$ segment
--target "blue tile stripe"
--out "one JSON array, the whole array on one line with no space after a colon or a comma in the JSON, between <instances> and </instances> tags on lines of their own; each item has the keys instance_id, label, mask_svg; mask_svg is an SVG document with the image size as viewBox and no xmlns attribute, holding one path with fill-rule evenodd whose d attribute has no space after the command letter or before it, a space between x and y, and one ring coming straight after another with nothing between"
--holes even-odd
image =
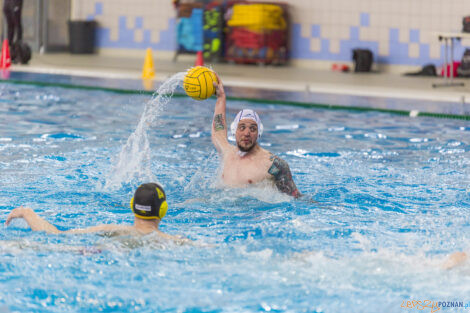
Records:
<instances>
[{"instance_id":1,"label":"blue tile stripe","mask_svg":"<svg viewBox=\"0 0 470 313\"><path fill-rule=\"evenodd\" d=\"M365 27L369 27L370 25L370 17L369 13L361 13L360 16L360 26Z\"/></svg>"},{"instance_id":2,"label":"blue tile stripe","mask_svg":"<svg viewBox=\"0 0 470 313\"><path fill-rule=\"evenodd\" d=\"M361 40L359 35L361 28L370 26L369 14L362 13L360 17L360 26L350 26L349 31L349 38L344 40L340 40L340 48L338 53L329 52L330 38L325 38L321 36L321 25L315 24L311 26L311 36L307 38L302 36L301 31L301 24L296 24L292 25L291 35L292 41L291 57L298 59L322 60L333 61L352 61L352 50L356 48L369 48L374 54L374 61L384 64L399 65L413 65L420 66L430 63L441 65L443 61L442 56L444 56L444 43L440 45L440 57L435 58L431 58L430 49L430 44L421 42L421 30L413 28L408 30L409 34L409 42L400 42L400 30L397 28L390 28L387 37L380 40L372 41L367 41ZM454 41L454 55L457 62L463 54L465 49L459 41ZM321 51L311 51L310 42L311 38L317 38L321 39ZM418 44L420 54L416 57L410 57L409 52L410 44ZM379 48L380 42L387 42L389 47L386 55L379 55ZM436 43L438 39L435 37Z\"/></svg>"},{"instance_id":3,"label":"blue tile stripe","mask_svg":"<svg viewBox=\"0 0 470 313\"><path fill-rule=\"evenodd\" d=\"M380 63L398 65L423 65L427 63L442 64L442 57L431 58L430 54L431 48L429 43L422 42L421 29L413 28L406 30L395 28L389 28L386 37L368 41L360 39L361 30L366 28L371 29L371 15L367 12L360 12L358 16L357 24L349 26L349 38L339 40L339 52L334 53L330 52L331 41L337 39L325 37L322 33L322 24L311 24L308 37L303 37L300 24L294 23L291 28L291 57L297 59L340 61L352 61L352 50L356 48L368 48L373 52L375 61ZM176 18L169 19L167 29L159 32L159 43L151 43L152 30L144 28L144 16L132 17L123 15L118 18L118 40L111 40L111 29L99 25L97 36L97 46L105 48L118 48L145 49L149 47L158 50L173 51L177 48L176 35ZM98 19L106 13L102 1L96 1L93 14L87 16L88 20ZM465 49L460 42L455 42L454 53L457 59L462 55ZM418 44L419 52L417 57L409 57L410 45ZM320 40L320 51L312 51L311 45L311 39ZM400 31L408 31L408 42L400 42ZM135 42L135 31L143 31L143 41ZM379 55L380 44L388 44L388 51L381 51L385 55ZM440 44L440 55L444 56L444 43ZM134 26L127 28L127 20L131 18Z\"/></svg>"},{"instance_id":4,"label":"blue tile stripe","mask_svg":"<svg viewBox=\"0 0 470 313\"><path fill-rule=\"evenodd\" d=\"M176 20L173 18L168 21L169 25L167 30L160 31L160 39L158 43L151 42L151 30L142 28L143 26L138 21L135 29L130 29L126 26L127 17L121 16L119 19L119 25L118 40L111 40L111 32L109 28L99 27L97 34L97 46L105 48L142 49L151 48L156 50L169 51L175 50L176 44ZM143 39L140 43L134 40L134 33L136 29L143 29Z\"/></svg>"}]
</instances>

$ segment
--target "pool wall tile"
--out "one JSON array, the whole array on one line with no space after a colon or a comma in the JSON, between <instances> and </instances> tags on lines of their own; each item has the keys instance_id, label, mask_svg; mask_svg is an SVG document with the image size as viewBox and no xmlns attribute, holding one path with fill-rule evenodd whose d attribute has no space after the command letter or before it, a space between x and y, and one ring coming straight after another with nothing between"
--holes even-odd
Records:
<instances>
[{"instance_id":1,"label":"pool wall tile","mask_svg":"<svg viewBox=\"0 0 470 313\"><path fill-rule=\"evenodd\" d=\"M423 65L430 62L441 65L443 57L443 42L439 42L435 32L455 32L461 30L463 16L470 13L470 2L457 0L316 0L289 0L291 27L291 57L295 59L327 61L351 61L351 50L355 48L370 48L374 53L377 61L392 65ZM177 23L176 12L170 0L133 0L131 6L127 0L80 0L74 8L73 16L89 20L95 20L99 23L97 47L101 48L124 49L145 49L149 47L156 50L172 51L176 49L176 28ZM456 42L454 55L459 61L466 46L470 46L470 41L465 40L461 43Z\"/></svg>"}]
</instances>

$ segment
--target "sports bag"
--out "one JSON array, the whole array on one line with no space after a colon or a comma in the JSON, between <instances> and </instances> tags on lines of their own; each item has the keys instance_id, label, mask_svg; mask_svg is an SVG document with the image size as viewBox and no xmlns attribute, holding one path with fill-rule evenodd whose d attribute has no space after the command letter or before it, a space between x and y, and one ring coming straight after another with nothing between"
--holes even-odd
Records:
<instances>
[{"instance_id":1,"label":"sports bag","mask_svg":"<svg viewBox=\"0 0 470 313\"><path fill-rule=\"evenodd\" d=\"M12 45L11 54L11 58L14 63L16 63L27 64L31 58L31 50L30 46L26 43L22 41L17 41Z\"/></svg>"},{"instance_id":2,"label":"sports bag","mask_svg":"<svg viewBox=\"0 0 470 313\"><path fill-rule=\"evenodd\" d=\"M463 27L462 31L465 32L470 32L470 16L465 16L463 19L462 24L463 22Z\"/></svg>"},{"instance_id":3,"label":"sports bag","mask_svg":"<svg viewBox=\"0 0 470 313\"><path fill-rule=\"evenodd\" d=\"M463 77L470 77L470 49L466 49L462 57L462 59L460 65L457 70L458 76Z\"/></svg>"}]
</instances>

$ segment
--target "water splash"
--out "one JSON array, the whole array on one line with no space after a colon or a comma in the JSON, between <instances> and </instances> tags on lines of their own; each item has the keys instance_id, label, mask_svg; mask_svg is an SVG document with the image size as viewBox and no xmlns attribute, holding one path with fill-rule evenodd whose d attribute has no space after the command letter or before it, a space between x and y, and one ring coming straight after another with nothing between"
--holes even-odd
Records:
<instances>
[{"instance_id":1,"label":"water splash","mask_svg":"<svg viewBox=\"0 0 470 313\"><path fill-rule=\"evenodd\" d=\"M148 181L157 181L151 170L151 153L148 136L147 129L153 126L163 110L172 98L175 90L182 83L185 73L180 71L168 79L160 86L150 101L146 103L145 107L135 131L129 137L126 143L122 148L117 161L108 175L107 175L104 187L106 189L117 189L124 183L130 182L134 180L141 182Z\"/></svg>"}]
</instances>

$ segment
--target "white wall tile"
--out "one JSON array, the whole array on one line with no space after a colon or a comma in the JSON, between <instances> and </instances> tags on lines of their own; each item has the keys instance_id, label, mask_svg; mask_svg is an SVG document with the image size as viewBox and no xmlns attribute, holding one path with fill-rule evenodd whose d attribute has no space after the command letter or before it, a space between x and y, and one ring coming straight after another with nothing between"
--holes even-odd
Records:
<instances>
[{"instance_id":1,"label":"white wall tile","mask_svg":"<svg viewBox=\"0 0 470 313\"><path fill-rule=\"evenodd\" d=\"M382 56L389 56L389 42L381 42L379 45L379 55Z\"/></svg>"},{"instance_id":2,"label":"white wall tile","mask_svg":"<svg viewBox=\"0 0 470 313\"><path fill-rule=\"evenodd\" d=\"M311 38L310 41L310 50L313 52L320 52L321 50L321 39L317 38Z\"/></svg>"},{"instance_id":3,"label":"white wall tile","mask_svg":"<svg viewBox=\"0 0 470 313\"><path fill-rule=\"evenodd\" d=\"M156 31L152 31L154 32L151 32L151 36L150 36L151 38L150 39L152 43L159 43L160 39L160 32Z\"/></svg>"},{"instance_id":4,"label":"white wall tile","mask_svg":"<svg viewBox=\"0 0 470 313\"><path fill-rule=\"evenodd\" d=\"M417 58L419 57L420 49L420 45L417 43L410 43L408 47L408 56L412 58Z\"/></svg>"},{"instance_id":5,"label":"white wall tile","mask_svg":"<svg viewBox=\"0 0 470 313\"><path fill-rule=\"evenodd\" d=\"M407 28L400 28L399 31L399 41L403 43L408 43L410 41L409 34L409 29Z\"/></svg>"},{"instance_id":6,"label":"white wall tile","mask_svg":"<svg viewBox=\"0 0 470 313\"><path fill-rule=\"evenodd\" d=\"M304 24L301 24L301 36L305 38L310 38L311 36L311 24L306 23L302 23Z\"/></svg>"},{"instance_id":7,"label":"white wall tile","mask_svg":"<svg viewBox=\"0 0 470 313\"><path fill-rule=\"evenodd\" d=\"M332 39L334 40L330 40L329 51L332 53L336 54L340 52L340 40L338 40Z\"/></svg>"},{"instance_id":8,"label":"white wall tile","mask_svg":"<svg viewBox=\"0 0 470 313\"><path fill-rule=\"evenodd\" d=\"M137 42L142 42L143 40L143 30L141 29L138 29L134 30L134 41Z\"/></svg>"}]
</instances>

